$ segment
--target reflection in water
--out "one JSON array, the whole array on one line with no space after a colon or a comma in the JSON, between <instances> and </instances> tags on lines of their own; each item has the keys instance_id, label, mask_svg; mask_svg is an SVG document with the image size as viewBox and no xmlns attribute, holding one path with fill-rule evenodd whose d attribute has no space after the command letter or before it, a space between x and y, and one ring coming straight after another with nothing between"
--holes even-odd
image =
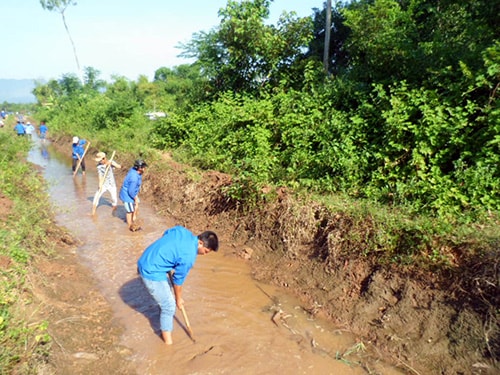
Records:
<instances>
[{"instance_id":1,"label":"reflection in water","mask_svg":"<svg viewBox=\"0 0 500 375\"><path fill-rule=\"evenodd\" d=\"M86 175L82 175L81 177L77 175L73 179L74 187L76 196L82 200L86 200L87 199L86 190L87 183Z\"/></svg>"},{"instance_id":2,"label":"reflection in water","mask_svg":"<svg viewBox=\"0 0 500 375\"><path fill-rule=\"evenodd\" d=\"M312 320L299 307L299 302L277 289L256 283L252 278L247 264L231 256L230 244L223 246L216 256L199 258L185 283L184 296L191 324L197 340L194 344L185 332L182 319L176 318L173 331L174 347L168 350L159 335L159 308L145 290L137 274L137 260L147 246L159 237L166 228L179 224L175 218L159 216L147 202L141 203L141 218L144 222L140 232L130 232L124 222L125 211L120 203L114 217L109 206L102 206L94 219L91 214L92 202L98 182L96 170L89 170L85 176L80 175L72 177L70 155L64 155L47 146L50 157L45 159L39 141L29 156L30 161L44 167L44 177L49 182L50 196L55 209L57 222L69 229L82 245L77 250L80 259L93 274L101 292L110 304L116 319L125 329L120 342L131 350L130 360L134 362L138 373L151 375L162 374L267 374L272 373L366 375L366 371L360 366L352 365L361 360L354 354L350 365L335 359L336 352L344 353L360 340L319 319ZM270 306L272 301L279 301L279 309L287 313L286 325L273 323L274 314ZM371 370L384 375L401 374L396 370L380 363L370 363ZM196 232L204 228L191 228Z\"/></svg>"},{"instance_id":3,"label":"reflection in water","mask_svg":"<svg viewBox=\"0 0 500 375\"><path fill-rule=\"evenodd\" d=\"M50 155L45 142L44 141L41 145L40 149L41 151L41 155L43 159L48 160L50 159Z\"/></svg>"}]
</instances>

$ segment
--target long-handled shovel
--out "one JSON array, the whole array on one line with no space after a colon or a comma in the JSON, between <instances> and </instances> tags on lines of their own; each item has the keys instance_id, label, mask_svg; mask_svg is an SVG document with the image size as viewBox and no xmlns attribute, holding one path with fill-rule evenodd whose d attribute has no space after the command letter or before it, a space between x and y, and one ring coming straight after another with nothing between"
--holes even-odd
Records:
<instances>
[{"instance_id":1,"label":"long-handled shovel","mask_svg":"<svg viewBox=\"0 0 500 375\"><path fill-rule=\"evenodd\" d=\"M81 165L82 161L84 158L89 148L90 144L90 142L88 142L86 147L84 153L81 158L79 156L79 160L77 165L73 174L73 177L75 177L78 172L79 169Z\"/></svg>"},{"instance_id":2,"label":"long-handled shovel","mask_svg":"<svg viewBox=\"0 0 500 375\"><path fill-rule=\"evenodd\" d=\"M105 182L105 180L110 168L112 165L113 159L115 155L115 151L114 150L110 159L109 158L109 163L106 167L105 172L102 178L102 182L100 185L98 193L98 196L100 196ZM92 211L92 215L95 215L96 209L99 202L97 201L93 206Z\"/></svg>"},{"instance_id":3,"label":"long-handled shovel","mask_svg":"<svg viewBox=\"0 0 500 375\"><path fill-rule=\"evenodd\" d=\"M181 311L183 315L184 320L186 324L186 328L190 337L193 342L197 342L196 341L194 338L194 337L190 324L187 314L183 305L181 308Z\"/></svg>"},{"instance_id":4,"label":"long-handled shovel","mask_svg":"<svg viewBox=\"0 0 500 375\"><path fill-rule=\"evenodd\" d=\"M193 342L197 342L196 341L194 338L193 332L186 312L184 306L182 306L181 309L186 326L186 329L189 336ZM173 287L173 281L171 272L169 272L168 275L170 279L172 285Z\"/></svg>"}]
</instances>

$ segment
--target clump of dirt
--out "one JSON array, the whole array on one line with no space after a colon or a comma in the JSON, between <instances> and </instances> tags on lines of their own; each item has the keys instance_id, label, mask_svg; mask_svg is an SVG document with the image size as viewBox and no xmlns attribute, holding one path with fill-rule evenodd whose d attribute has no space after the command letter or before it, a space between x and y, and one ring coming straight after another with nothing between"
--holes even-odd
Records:
<instances>
[{"instance_id":1,"label":"clump of dirt","mask_svg":"<svg viewBox=\"0 0 500 375\"><path fill-rule=\"evenodd\" d=\"M13 204L11 200L9 200L1 191L0 194L0 222L5 222L10 214L12 209Z\"/></svg>"},{"instance_id":2,"label":"clump of dirt","mask_svg":"<svg viewBox=\"0 0 500 375\"><path fill-rule=\"evenodd\" d=\"M7 220L12 210L13 202L9 199L0 191L0 229ZM0 254L0 269L4 270L9 268L11 263L10 257Z\"/></svg>"}]
</instances>

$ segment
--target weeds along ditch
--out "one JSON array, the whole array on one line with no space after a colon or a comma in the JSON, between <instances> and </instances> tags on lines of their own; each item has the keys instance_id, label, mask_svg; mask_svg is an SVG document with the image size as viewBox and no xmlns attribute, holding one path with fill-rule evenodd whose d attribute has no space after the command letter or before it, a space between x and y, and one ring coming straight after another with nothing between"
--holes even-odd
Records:
<instances>
[{"instance_id":1,"label":"weeds along ditch","mask_svg":"<svg viewBox=\"0 0 500 375\"><path fill-rule=\"evenodd\" d=\"M30 141L24 137L18 137L11 131L12 127L9 122L0 131L0 142L2 149L0 160L0 360L1 373L12 373L14 368L20 373L26 373L27 369L37 369L37 363L45 361L51 346L51 339L47 332L47 321L28 322L28 307L32 301L30 287L27 277L31 271L32 261L37 257L50 255L53 251L50 236L58 231L53 222L45 183L33 166L26 162L26 156L31 146Z\"/></svg>"}]
</instances>

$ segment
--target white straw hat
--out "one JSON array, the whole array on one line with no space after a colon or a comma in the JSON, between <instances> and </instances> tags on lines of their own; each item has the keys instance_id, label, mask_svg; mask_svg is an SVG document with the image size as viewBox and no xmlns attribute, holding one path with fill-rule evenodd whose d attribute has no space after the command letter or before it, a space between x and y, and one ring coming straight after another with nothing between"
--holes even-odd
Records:
<instances>
[{"instance_id":1,"label":"white straw hat","mask_svg":"<svg viewBox=\"0 0 500 375\"><path fill-rule=\"evenodd\" d=\"M106 156L107 155L103 152L98 152L96 155L94 160L97 162L99 162L105 158Z\"/></svg>"}]
</instances>

